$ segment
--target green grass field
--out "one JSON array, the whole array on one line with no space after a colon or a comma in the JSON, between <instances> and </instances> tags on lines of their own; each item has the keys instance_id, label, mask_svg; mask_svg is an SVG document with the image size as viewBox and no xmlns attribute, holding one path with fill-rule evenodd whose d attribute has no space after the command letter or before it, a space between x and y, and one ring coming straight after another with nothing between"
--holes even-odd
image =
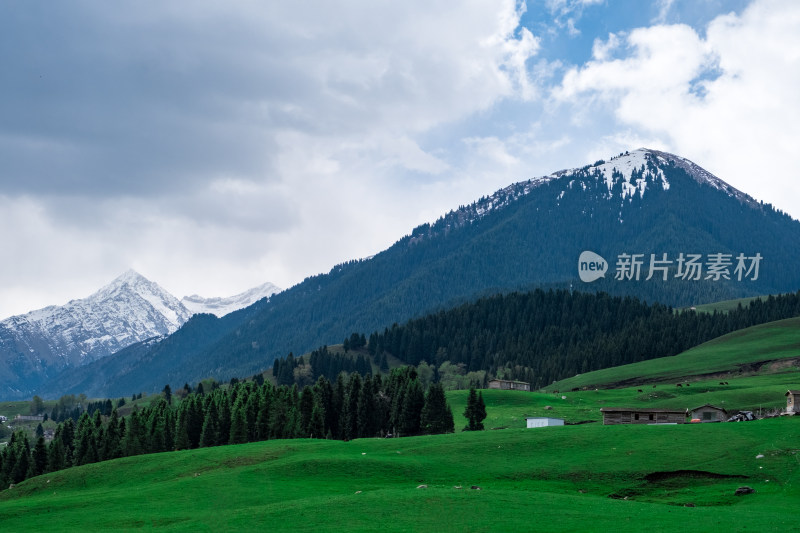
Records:
<instances>
[{"instance_id":1,"label":"green grass field","mask_svg":"<svg viewBox=\"0 0 800 533\"><path fill-rule=\"evenodd\" d=\"M562 391L585 387L600 388L625 384L632 386L648 383L674 383L679 380L712 379L714 374L724 374L728 376L745 376L759 373L782 372L798 368L797 363L791 360L800 360L800 317L763 324L731 333L705 343L673 357L665 357L597 371L562 380L548 388Z\"/></svg>"},{"instance_id":2,"label":"green grass field","mask_svg":"<svg viewBox=\"0 0 800 533\"><path fill-rule=\"evenodd\" d=\"M783 373L727 378L728 385L720 385L718 379L711 379L692 381L690 386L677 387L673 384L637 386L615 389L583 390L573 391L561 389L559 393L528 393L511 391L481 390L487 406L487 418L484 423L486 429L499 428L526 428L525 416L564 418L567 424L591 421L598 423L602 421L600 407L668 408L691 409L708 403L733 411L745 410L765 414L786 407L785 393L789 389L800 389L800 369L791 369ZM461 416L466 406L467 391L449 391L446 396L454 414L456 429L460 431L466 424L466 419Z\"/></svg>"},{"instance_id":3,"label":"green grass field","mask_svg":"<svg viewBox=\"0 0 800 533\"><path fill-rule=\"evenodd\" d=\"M0 528L4 531L58 530L63 531L151 530L198 531L241 530L310 531L617 531L791 531L798 526L796 506L800 496L800 416L744 423L667 426L602 426L598 424L536 429L514 429L399 439L362 439L349 442L300 440L278 441L141 456L80 467L34 478L0 494ZM737 486L754 487L755 494L734 496ZM520 393L502 392L500 398Z\"/></svg>"},{"instance_id":4,"label":"green grass field","mask_svg":"<svg viewBox=\"0 0 800 533\"><path fill-rule=\"evenodd\" d=\"M487 406L486 432L462 432L467 391L447 392L457 428L456 434L396 439L363 439L352 441L285 440L140 456L83 466L33 478L0 493L0 531L133 531L148 530L193 531L263 530L280 531L684 531L800 531L796 508L800 498L800 416L737 423L660 426L602 426L600 408L606 406L690 408L710 403L732 410L771 411L785 406L785 390L800 388L800 370L793 360L800 355L800 319L790 319L733 333L676 356L585 374L553 385L560 392L481 391ZM564 417L568 426L525 430L525 416ZM754 488L755 493L738 497L733 492L742 485Z\"/></svg>"}]
</instances>

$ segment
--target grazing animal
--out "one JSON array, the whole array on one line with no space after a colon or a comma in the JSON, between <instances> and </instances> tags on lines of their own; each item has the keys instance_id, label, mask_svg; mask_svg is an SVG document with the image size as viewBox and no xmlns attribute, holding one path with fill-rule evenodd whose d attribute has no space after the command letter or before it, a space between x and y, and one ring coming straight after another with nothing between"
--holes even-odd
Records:
<instances>
[{"instance_id":1,"label":"grazing animal","mask_svg":"<svg viewBox=\"0 0 800 533\"><path fill-rule=\"evenodd\" d=\"M653 388L656 388L656 385L653 385Z\"/></svg>"},{"instance_id":2,"label":"grazing animal","mask_svg":"<svg viewBox=\"0 0 800 533\"><path fill-rule=\"evenodd\" d=\"M638 393L642 393L643 392L642 389L638 389L637 391Z\"/></svg>"},{"instance_id":3,"label":"grazing animal","mask_svg":"<svg viewBox=\"0 0 800 533\"><path fill-rule=\"evenodd\" d=\"M719 385L723 385L726 383L722 382L719 382Z\"/></svg>"},{"instance_id":4,"label":"grazing animal","mask_svg":"<svg viewBox=\"0 0 800 533\"><path fill-rule=\"evenodd\" d=\"M688 383L686 383L686 386L688 387L691 385Z\"/></svg>"},{"instance_id":5,"label":"grazing animal","mask_svg":"<svg viewBox=\"0 0 800 533\"><path fill-rule=\"evenodd\" d=\"M678 387L682 387L682 384L679 383L675 385Z\"/></svg>"}]
</instances>

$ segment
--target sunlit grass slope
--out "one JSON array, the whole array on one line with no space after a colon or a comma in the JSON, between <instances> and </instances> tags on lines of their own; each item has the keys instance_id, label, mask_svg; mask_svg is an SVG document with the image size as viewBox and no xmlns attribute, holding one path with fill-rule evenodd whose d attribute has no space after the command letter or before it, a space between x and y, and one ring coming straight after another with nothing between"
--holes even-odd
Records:
<instances>
[{"instance_id":1,"label":"sunlit grass slope","mask_svg":"<svg viewBox=\"0 0 800 533\"><path fill-rule=\"evenodd\" d=\"M797 526L796 502L800 500L800 416L744 423L673 426L612 426L588 425L480 432L399 439L365 439L348 442L299 440L278 441L141 456L80 467L34 478L0 494L0 527L4 531L89 531L166 529L180 531L259 530L286 531L584 531L618 530L699 531L730 530L785 531ZM757 490L753 495L734 496L735 489L745 484Z\"/></svg>"},{"instance_id":2,"label":"sunlit grass slope","mask_svg":"<svg viewBox=\"0 0 800 533\"><path fill-rule=\"evenodd\" d=\"M706 375L721 373L736 375L752 373L763 362L770 363L760 370L764 372L783 371L785 364L779 361L800 358L800 317L760 325L730 333L672 357L666 357L597 371L562 380L547 389L569 390L576 387L605 387L620 384L635 385L639 383L666 383L686 378L696 379Z\"/></svg>"}]
</instances>

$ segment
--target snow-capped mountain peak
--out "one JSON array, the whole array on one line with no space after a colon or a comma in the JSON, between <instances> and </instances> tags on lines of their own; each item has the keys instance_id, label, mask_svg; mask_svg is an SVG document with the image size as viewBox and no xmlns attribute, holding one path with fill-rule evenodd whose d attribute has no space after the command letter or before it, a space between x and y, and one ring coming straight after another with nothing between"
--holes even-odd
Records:
<instances>
[{"instance_id":1,"label":"snow-capped mountain peak","mask_svg":"<svg viewBox=\"0 0 800 533\"><path fill-rule=\"evenodd\" d=\"M69 301L65 306L51 306L7 319L0 323L0 329L10 333L31 352L40 352L32 345L40 343L37 339L47 339L46 344L50 350L66 360L67 364L78 363L87 357L91 359L104 356L131 344L154 336L170 334L175 331L192 315L177 299L162 288L134 271L130 270L87 298Z\"/></svg>"},{"instance_id":2,"label":"snow-capped mountain peak","mask_svg":"<svg viewBox=\"0 0 800 533\"><path fill-rule=\"evenodd\" d=\"M713 187L742 202L755 206L757 202L751 197L728 184L689 160L666 152L645 148L639 148L578 168L564 169L545 176L537 177L512 184L467 206L461 206L456 210L451 211L432 224L424 224L414 229L409 239L409 246L438 234L447 233L456 228L473 223L494 211L504 208L544 186L564 183L562 187L556 186L555 200L561 201L569 190L580 189L585 192L590 189L607 200L617 200L623 205L636 198L641 199L655 187L667 192L671 185L664 170L673 165L681 169L692 179L701 184Z\"/></svg>"},{"instance_id":3,"label":"snow-capped mountain peak","mask_svg":"<svg viewBox=\"0 0 800 533\"><path fill-rule=\"evenodd\" d=\"M86 298L73 300L62 306L50 306L0 321L0 393L12 396L24 396L44 380L67 367L84 365L112 354L135 343L174 333L196 312L209 312L220 316L249 305L264 297L268 297L280 290L269 282L234 297L205 299L195 296L186 299L187 306L160 286L133 270L128 270Z\"/></svg>"},{"instance_id":4,"label":"snow-capped mountain peak","mask_svg":"<svg viewBox=\"0 0 800 533\"><path fill-rule=\"evenodd\" d=\"M234 296L224 298L220 297L206 298L196 295L186 296L180 301L188 310L195 314L200 313L209 313L221 317L232 312L250 305L263 298L267 298L281 291L280 288L271 283L265 283L261 285Z\"/></svg>"},{"instance_id":5,"label":"snow-capped mountain peak","mask_svg":"<svg viewBox=\"0 0 800 533\"><path fill-rule=\"evenodd\" d=\"M622 191L622 198L631 197L638 194L641 199L644 195L648 182L660 184L664 190L669 189L669 183L664 175L663 170L651 160L651 151L641 148L612 158L607 162L600 162L589 167L589 172L599 176L604 181L610 195L615 184L620 180Z\"/></svg>"},{"instance_id":6,"label":"snow-capped mountain peak","mask_svg":"<svg viewBox=\"0 0 800 533\"><path fill-rule=\"evenodd\" d=\"M158 285L131 269L127 271L86 299L86 301L102 305L128 295L136 295L152 307L154 311L163 317L169 325L170 333L182 325L192 315L175 297Z\"/></svg>"},{"instance_id":7,"label":"snow-capped mountain peak","mask_svg":"<svg viewBox=\"0 0 800 533\"><path fill-rule=\"evenodd\" d=\"M618 184L621 188L622 201L637 194L640 198L644 196L649 184L659 186L664 190L670 189L670 183L664 172L665 168L674 166L684 171L689 177L702 185L708 185L742 202L757 204L750 196L738 190L686 158L665 152L646 148L640 148L613 157L606 161L601 160L592 165L577 169L564 170L556 173L551 176L581 178L592 177L605 183L609 200L614 196L613 190Z\"/></svg>"}]
</instances>

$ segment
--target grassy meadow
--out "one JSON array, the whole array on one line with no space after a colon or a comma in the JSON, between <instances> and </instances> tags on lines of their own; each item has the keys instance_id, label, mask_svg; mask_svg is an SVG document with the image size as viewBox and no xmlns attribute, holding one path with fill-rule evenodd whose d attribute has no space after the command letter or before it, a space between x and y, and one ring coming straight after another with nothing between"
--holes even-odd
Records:
<instances>
[{"instance_id":1,"label":"grassy meadow","mask_svg":"<svg viewBox=\"0 0 800 533\"><path fill-rule=\"evenodd\" d=\"M797 370L800 359L800 317L796 317L751 327L719 337L672 357L667 357L600 370L566 379L552 385L547 389L569 390L576 388L604 388L623 385L635 386L655 383L668 384L686 380L703 380L713 382L715 375L730 382L729 377L745 376Z\"/></svg>"},{"instance_id":2,"label":"grassy meadow","mask_svg":"<svg viewBox=\"0 0 800 533\"><path fill-rule=\"evenodd\" d=\"M195 531L241 530L308 531L578 531L640 531L650 527L658 531L790 531L797 526L796 503L800 498L800 416L743 423L666 426L606 426L591 424L535 429L513 429L398 439L361 439L348 442L301 440L275 441L141 456L83 466L33 478L0 494L0 527L4 531L30 531L56 528L60 531L150 530ZM736 488L745 485L755 488L755 494L734 496ZM521 393L503 392L499 397Z\"/></svg>"},{"instance_id":3,"label":"grassy meadow","mask_svg":"<svg viewBox=\"0 0 800 533\"><path fill-rule=\"evenodd\" d=\"M602 426L600 410L602 406L688 408L710 403L732 410L773 411L785 406L785 390L800 388L800 371L795 360L800 354L800 319L789 319L736 332L673 357L589 373L554 384L549 392L482 390L487 409L486 432L463 432L467 391L449 391L446 396L455 416L456 434L392 439L360 439L352 441L283 440L137 456L82 466L32 478L0 494L0 531L140 531L144 530L193 531L267 530L274 531L651 531L800 531L797 504L800 500L800 415L737 423L672 425ZM568 426L525 429L525 416L564 417ZM737 487L754 488L753 494L736 496Z\"/></svg>"}]
</instances>

